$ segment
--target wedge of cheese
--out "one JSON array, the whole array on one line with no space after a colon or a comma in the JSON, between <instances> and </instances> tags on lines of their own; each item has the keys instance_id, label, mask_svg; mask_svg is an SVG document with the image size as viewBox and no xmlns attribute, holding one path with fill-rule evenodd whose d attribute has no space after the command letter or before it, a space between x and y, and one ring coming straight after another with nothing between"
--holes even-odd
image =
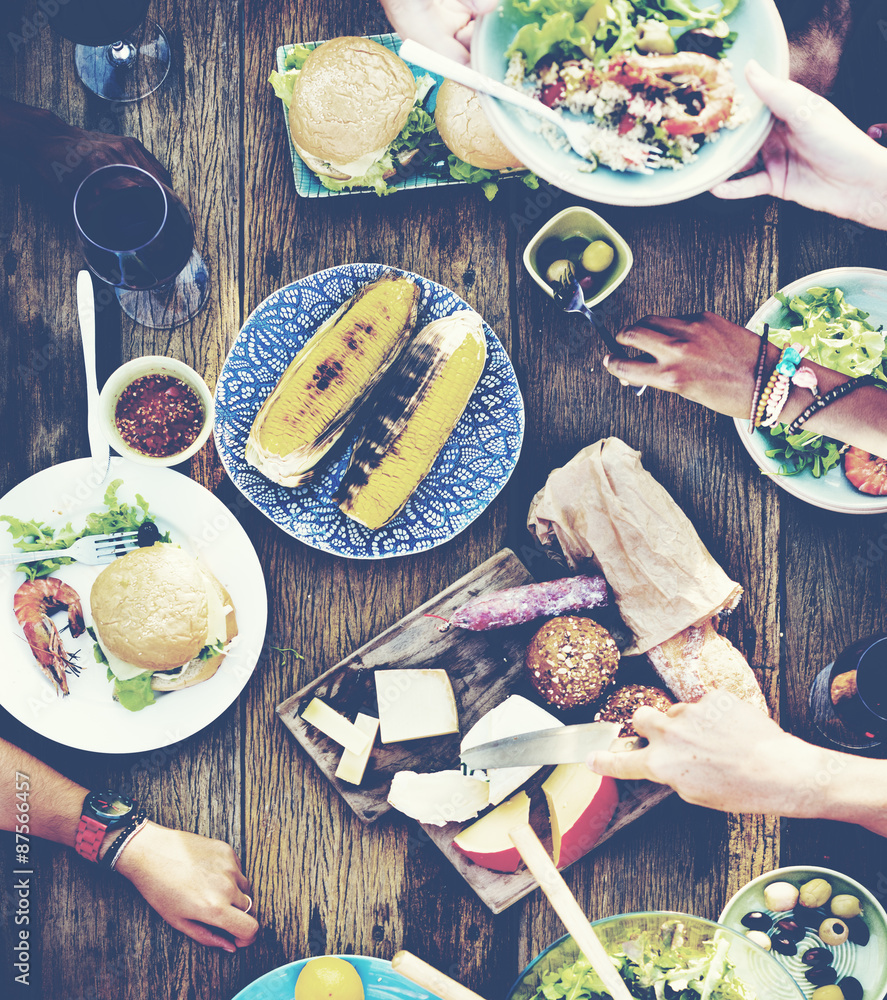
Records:
<instances>
[{"instance_id":1,"label":"wedge of cheese","mask_svg":"<svg viewBox=\"0 0 887 1000\"><path fill-rule=\"evenodd\" d=\"M520 695L512 695L479 719L463 738L460 748L462 752L485 743L533 732L563 726L562 722L549 712ZM540 766L523 766L511 768L493 768L486 770L490 786L490 803L496 805L503 801L521 786L539 770Z\"/></svg>"},{"instance_id":2,"label":"wedge of cheese","mask_svg":"<svg viewBox=\"0 0 887 1000\"><path fill-rule=\"evenodd\" d=\"M358 755L350 750L345 749L339 762L335 775L339 779L355 785L361 785L379 727L379 720L359 712L353 725L370 738L364 751Z\"/></svg>"},{"instance_id":3,"label":"wedge of cheese","mask_svg":"<svg viewBox=\"0 0 887 1000\"><path fill-rule=\"evenodd\" d=\"M382 743L386 744L438 736L459 732L458 712L451 684L446 671L442 669L385 669L375 671L374 676L377 696Z\"/></svg>"},{"instance_id":4,"label":"wedge of cheese","mask_svg":"<svg viewBox=\"0 0 887 1000\"><path fill-rule=\"evenodd\" d=\"M315 696L302 713L301 718L315 727L337 743L356 755L362 755L372 742L367 734L321 700Z\"/></svg>"},{"instance_id":5,"label":"wedge of cheese","mask_svg":"<svg viewBox=\"0 0 887 1000\"><path fill-rule=\"evenodd\" d=\"M477 816L489 803L487 782L464 775L458 770L427 773L417 773L410 771L399 771L394 774L387 801L396 809L421 823L437 826L443 826L451 822L464 822Z\"/></svg>"}]
</instances>

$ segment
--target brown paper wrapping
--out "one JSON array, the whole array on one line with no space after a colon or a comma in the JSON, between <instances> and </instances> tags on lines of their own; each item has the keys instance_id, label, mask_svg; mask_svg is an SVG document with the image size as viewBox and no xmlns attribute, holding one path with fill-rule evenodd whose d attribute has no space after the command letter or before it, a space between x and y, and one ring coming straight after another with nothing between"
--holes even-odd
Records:
<instances>
[{"instance_id":1,"label":"brown paper wrapping","mask_svg":"<svg viewBox=\"0 0 887 1000\"><path fill-rule=\"evenodd\" d=\"M562 468L554 470L531 503L527 527L545 547L558 545L572 570L587 569L589 560L602 572L613 591L623 620L635 635L635 643L626 653L643 653L689 627L702 625L718 612L735 607L743 593L739 584L729 579L704 546L691 523L665 489L641 466L640 455L618 438L606 438L582 450Z\"/></svg>"}]
</instances>

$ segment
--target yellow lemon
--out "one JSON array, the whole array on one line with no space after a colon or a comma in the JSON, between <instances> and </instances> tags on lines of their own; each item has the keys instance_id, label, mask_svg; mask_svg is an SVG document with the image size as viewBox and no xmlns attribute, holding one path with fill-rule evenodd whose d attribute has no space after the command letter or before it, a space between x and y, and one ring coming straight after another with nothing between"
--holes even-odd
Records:
<instances>
[{"instance_id":1,"label":"yellow lemon","mask_svg":"<svg viewBox=\"0 0 887 1000\"><path fill-rule=\"evenodd\" d=\"M364 989L359 975L354 966L342 959L335 957L318 957L306 963L297 980L294 1000L364 1000Z\"/></svg>"}]
</instances>

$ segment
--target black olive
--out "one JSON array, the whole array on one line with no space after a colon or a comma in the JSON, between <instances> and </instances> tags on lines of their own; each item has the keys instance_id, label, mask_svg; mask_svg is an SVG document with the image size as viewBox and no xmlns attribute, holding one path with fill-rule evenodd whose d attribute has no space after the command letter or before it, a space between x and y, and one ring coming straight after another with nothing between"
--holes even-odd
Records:
<instances>
[{"instance_id":1,"label":"black olive","mask_svg":"<svg viewBox=\"0 0 887 1000\"><path fill-rule=\"evenodd\" d=\"M677 39L676 44L679 51L688 51L699 52L714 58L719 58L725 45L725 39L716 35L710 29L697 29L686 32Z\"/></svg>"},{"instance_id":2,"label":"black olive","mask_svg":"<svg viewBox=\"0 0 887 1000\"><path fill-rule=\"evenodd\" d=\"M753 911L748 913L741 919L741 923L746 927L754 930L769 931L773 924L772 918L766 914L760 911Z\"/></svg>"},{"instance_id":3,"label":"black olive","mask_svg":"<svg viewBox=\"0 0 887 1000\"><path fill-rule=\"evenodd\" d=\"M805 978L812 984L816 986L822 986L836 983L837 979L837 972L831 965L827 965L811 969L805 973Z\"/></svg>"},{"instance_id":4,"label":"black olive","mask_svg":"<svg viewBox=\"0 0 887 1000\"><path fill-rule=\"evenodd\" d=\"M870 932L865 922L862 917L856 916L846 921L849 932L849 940L853 943L862 946L867 945L870 939Z\"/></svg>"},{"instance_id":5,"label":"black olive","mask_svg":"<svg viewBox=\"0 0 887 1000\"><path fill-rule=\"evenodd\" d=\"M137 540L139 547L150 547L156 542L160 540L160 532L156 525L153 521L146 520L138 527Z\"/></svg>"},{"instance_id":6,"label":"black olive","mask_svg":"<svg viewBox=\"0 0 887 1000\"><path fill-rule=\"evenodd\" d=\"M863 1000L864 992L863 987L859 981L852 977L846 977L838 982L845 1000Z\"/></svg>"},{"instance_id":7,"label":"black olive","mask_svg":"<svg viewBox=\"0 0 887 1000\"><path fill-rule=\"evenodd\" d=\"M820 908L812 909L798 905L793 912L793 916L795 920L800 926L804 926L812 928L818 928L821 924L829 915L824 908Z\"/></svg>"},{"instance_id":8,"label":"black olive","mask_svg":"<svg viewBox=\"0 0 887 1000\"><path fill-rule=\"evenodd\" d=\"M589 244L590 240L584 237L574 236L566 239L560 242L560 251L559 256L569 259L575 263L581 258L582 254Z\"/></svg>"},{"instance_id":9,"label":"black olive","mask_svg":"<svg viewBox=\"0 0 887 1000\"><path fill-rule=\"evenodd\" d=\"M771 941L772 950L784 955L796 955L797 951L797 942L790 937L780 933L772 934Z\"/></svg>"},{"instance_id":10,"label":"black olive","mask_svg":"<svg viewBox=\"0 0 887 1000\"><path fill-rule=\"evenodd\" d=\"M801 960L804 964L817 967L830 964L833 958L832 954L828 949L820 947L814 947L806 951L802 956Z\"/></svg>"},{"instance_id":11,"label":"black olive","mask_svg":"<svg viewBox=\"0 0 887 1000\"><path fill-rule=\"evenodd\" d=\"M783 935L795 942L800 942L806 935L805 928L801 927L793 920L789 918L780 919L776 924L777 930Z\"/></svg>"}]
</instances>

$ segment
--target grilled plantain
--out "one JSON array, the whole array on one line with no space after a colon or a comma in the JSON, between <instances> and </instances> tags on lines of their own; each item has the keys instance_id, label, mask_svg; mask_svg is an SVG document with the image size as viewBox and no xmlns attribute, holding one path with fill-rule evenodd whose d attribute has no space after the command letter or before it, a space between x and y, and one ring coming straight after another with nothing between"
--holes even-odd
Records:
<instances>
[{"instance_id":1,"label":"grilled plantain","mask_svg":"<svg viewBox=\"0 0 887 1000\"><path fill-rule=\"evenodd\" d=\"M296 486L310 479L312 469L344 433L361 404L411 338L416 322L420 287L408 278L385 275L363 287L317 330L292 361L255 418L246 446L245 460L269 479L284 486Z\"/></svg>"},{"instance_id":2,"label":"grilled plantain","mask_svg":"<svg viewBox=\"0 0 887 1000\"><path fill-rule=\"evenodd\" d=\"M390 369L374 394L372 413L358 441L334 499L345 514L372 529L380 528L399 512L430 469L464 411L484 368L487 353L482 321L474 311L464 310L430 323L417 334Z\"/></svg>"}]
</instances>

